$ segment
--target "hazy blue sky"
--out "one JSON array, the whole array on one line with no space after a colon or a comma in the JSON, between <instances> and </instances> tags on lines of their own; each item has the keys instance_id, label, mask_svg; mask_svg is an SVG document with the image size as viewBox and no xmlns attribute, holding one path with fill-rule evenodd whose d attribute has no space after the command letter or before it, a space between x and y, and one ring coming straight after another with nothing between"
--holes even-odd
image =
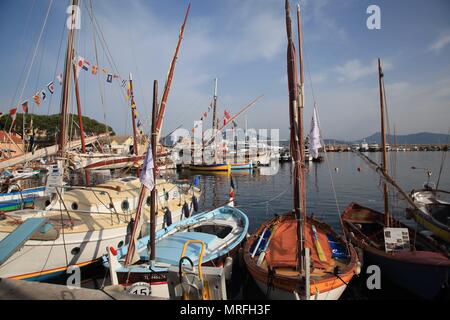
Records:
<instances>
[{"instance_id":1,"label":"hazy blue sky","mask_svg":"<svg viewBox=\"0 0 450 320\"><path fill-rule=\"evenodd\" d=\"M398 0L394 1L334 0L301 0L306 56L306 99L305 122L308 132L314 93L324 136L328 138L355 139L367 136L379 130L378 84L375 58L381 57L384 65L390 124L396 126L397 134L425 131L446 133L450 124L450 2L445 0ZM281 138L287 137L288 125L284 0L193 0L167 109L163 130L167 131L180 125L189 129L207 108L213 92L213 78L219 78L219 114L223 116L223 107L234 113L257 96L264 93L264 97L248 114L248 126L256 128L281 128ZM149 127L153 79L158 79L161 93L188 0L144 1L92 0L94 12L121 76L126 77L130 71L134 74L136 103L141 120ZM19 101L25 77L50 0L1 0L0 5L0 41L1 45L0 111L5 112ZM30 99L37 90L45 87L62 70L66 44L65 11L69 1L55 0L52 5L48 21L22 99ZM111 124L119 134L131 131L131 116L118 83L108 84L104 75L94 75L81 71L80 86L84 114ZM77 53L93 63L95 59L92 25L87 11L88 1L82 0L82 21L76 44ZM367 8L372 3L381 7L381 30L368 30L366 26ZM61 88L57 83L55 95L43 103L37 112L43 114L59 112ZM97 38L99 66L110 68L104 49ZM296 1L291 1L294 24ZM103 108L100 92L104 93ZM244 118L237 124L244 126ZM38 110L33 104L32 111Z\"/></svg>"}]
</instances>

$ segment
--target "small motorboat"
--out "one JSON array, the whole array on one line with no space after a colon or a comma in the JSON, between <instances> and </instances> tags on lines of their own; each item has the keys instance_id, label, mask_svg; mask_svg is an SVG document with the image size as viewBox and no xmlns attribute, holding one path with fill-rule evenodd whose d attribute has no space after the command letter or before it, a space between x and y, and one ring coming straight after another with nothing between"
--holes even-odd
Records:
<instances>
[{"instance_id":1,"label":"small motorboat","mask_svg":"<svg viewBox=\"0 0 450 320\"><path fill-rule=\"evenodd\" d=\"M169 298L169 294L167 282L167 276L170 266L178 266L181 258L188 258L193 265L221 266L229 256L233 257L238 251L242 242L246 239L249 223L247 216L240 210L230 206L224 206L211 211L200 213L175 223L156 232L155 240L155 254L156 258L153 265L149 260L149 244L151 240L150 236L140 237L136 244L136 251L140 259L134 264L124 265L128 251L128 246L123 246L117 250L109 249L113 253L103 257L103 263L106 268L114 268L109 272L117 274L118 283L126 287L130 287L136 283L143 282L150 285L152 296Z\"/></svg>"}]
</instances>

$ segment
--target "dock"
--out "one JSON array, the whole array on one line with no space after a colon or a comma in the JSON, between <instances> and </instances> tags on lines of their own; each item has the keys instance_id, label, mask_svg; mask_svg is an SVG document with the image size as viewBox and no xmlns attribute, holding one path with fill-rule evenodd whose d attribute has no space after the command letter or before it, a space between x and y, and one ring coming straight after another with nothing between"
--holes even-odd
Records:
<instances>
[{"instance_id":1,"label":"dock","mask_svg":"<svg viewBox=\"0 0 450 320\"><path fill-rule=\"evenodd\" d=\"M127 294L121 286L108 286L101 290L99 289L78 288L70 289L64 285L53 284L33 282L22 280L16 280L0 278L0 300L160 300L162 299L149 296Z\"/></svg>"}]
</instances>

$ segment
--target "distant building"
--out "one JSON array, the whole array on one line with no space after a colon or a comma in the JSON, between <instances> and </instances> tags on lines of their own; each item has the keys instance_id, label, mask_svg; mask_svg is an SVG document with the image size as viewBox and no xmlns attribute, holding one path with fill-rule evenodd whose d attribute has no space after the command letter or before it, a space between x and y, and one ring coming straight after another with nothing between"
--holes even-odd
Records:
<instances>
[{"instance_id":1,"label":"distant building","mask_svg":"<svg viewBox=\"0 0 450 320\"><path fill-rule=\"evenodd\" d=\"M9 133L2 130L0 133L0 161L18 156L23 155L24 145L21 137L15 133Z\"/></svg>"}]
</instances>

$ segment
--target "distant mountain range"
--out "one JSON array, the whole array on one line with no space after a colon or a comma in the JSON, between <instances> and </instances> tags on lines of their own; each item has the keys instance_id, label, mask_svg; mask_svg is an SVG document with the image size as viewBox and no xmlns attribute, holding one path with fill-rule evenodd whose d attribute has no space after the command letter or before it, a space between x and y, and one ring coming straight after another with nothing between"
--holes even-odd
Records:
<instances>
[{"instance_id":1,"label":"distant mountain range","mask_svg":"<svg viewBox=\"0 0 450 320\"><path fill-rule=\"evenodd\" d=\"M446 134L433 133L427 132L418 133L403 135L397 135L395 140L393 135L387 135L387 143L393 144L396 139L396 144L443 144L450 143L450 135ZM360 143L364 140L368 143L376 143L381 144L381 134L382 133L378 132L359 140L352 141L348 141L329 139L324 139L325 144L345 144Z\"/></svg>"}]
</instances>

